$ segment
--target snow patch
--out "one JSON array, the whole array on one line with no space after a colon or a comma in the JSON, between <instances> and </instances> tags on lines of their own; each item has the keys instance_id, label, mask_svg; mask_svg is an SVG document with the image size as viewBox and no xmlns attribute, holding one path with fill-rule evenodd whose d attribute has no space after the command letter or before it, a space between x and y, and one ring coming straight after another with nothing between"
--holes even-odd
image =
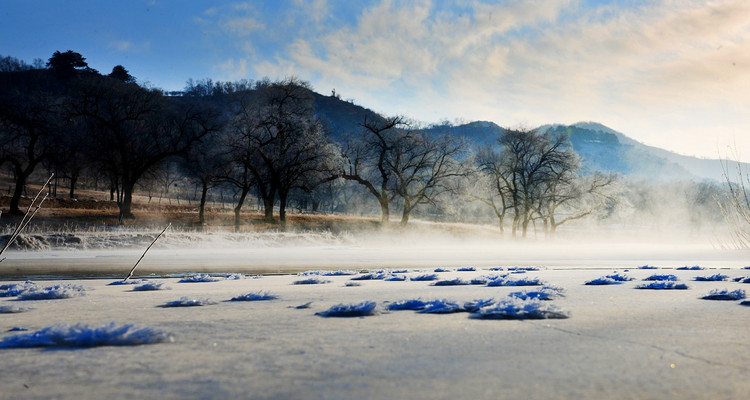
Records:
<instances>
[{"instance_id":1,"label":"snow patch","mask_svg":"<svg viewBox=\"0 0 750 400\"><path fill-rule=\"evenodd\" d=\"M635 287L637 289L642 289L665 290L685 290L689 289L688 285L681 283L677 283L673 281L654 281L647 284L642 284Z\"/></svg>"},{"instance_id":2,"label":"snow patch","mask_svg":"<svg viewBox=\"0 0 750 400\"><path fill-rule=\"evenodd\" d=\"M132 324L118 326L113 322L97 327L93 327L83 324L69 325L57 324L49 326L35 332L6 336L0 343L0 348L60 347L80 347L84 348L100 346L127 346L174 342L174 337L170 334L154 328L139 328Z\"/></svg>"},{"instance_id":3,"label":"snow patch","mask_svg":"<svg viewBox=\"0 0 750 400\"><path fill-rule=\"evenodd\" d=\"M63 299L85 296L86 288L80 285L72 284L59 284L42 288L37 288L24 292L18 296L18 300L40 300Z\"/></svg>"},{"instance_id":4,"label":"snow patch","mask_svg":"<svg viewBox=\"0 0 750 400\"><path fill-rule=\"evenodd\" d=\"M19 313L28 311L33 309L33 308L14 305L0 305L0 314L11 313Z\"/></svg>"},{"instance_id":5,"label":"snow patch","mask_svg":"<svg viewBox=\"0 0 750 400\"><path fill-rule=\"evenodd\" d=\"M728 280L729 277L727 275L719 274L714 274L716 275L706 276L701 276L695 277L694 281L724 281Z\"/></svg>"},{"instance_id":6,"label":"snow patch","mask_svg":"<svg viewBox=\"0 0 750 400\"><path fill-rule=\"evenodd\" d=\"M380 309L375 301L366 301L356 304L341 304L333 306L326 311L314 314L323 317L360 317L377 315L381 313Z\"/></svg>"},{"instance_id":7,"label":"snow patch","mask_svg":"<svg viewBox=\"0 0 750 400\"><path fill-rule=\"evenodd\" d=\"M293 282L294 285L303 285L320 284L324 284L331 283L332 281L324 279L317 277L312 277L306 279L298 280Z\"/></svg>"},{"instance_id":8,"label":"snow patch","mask_svg":"<svg viewBox=\"0 0 750 400\"><path fill-rule=\"evenodd\" d=\"M454 286L465 285L469 285L469 282L464 280L460 278L454 278L456 279L448 280L443 280L437 281L431 284L433 286Z\"/></svg>"},{"instance_id":9,"label":"snow patch","mask_svg":"<svg viewBox=\"0 0 750 400\"><path fill-rule=\"evenodd\" d=\"M544 303L538 300L525 300L511 298L505 299L489 306L481 308L471 315L476 318L481 319L538 319L563 318L569 318L569 313L562 311L557 307L548 303Z\"/></svg>"},{"instance_id":10,"label":"snow patch","mask_svg":"<svg viewBox=\"0 0 750 400\"><path fill-rule=\"evenodd\" d=\"M198 306L213 305L218 303L213 300L205 298L197 298L181 297L179 300L171 301L161 306L165 308L178 307L191 307Z\"/></svg>"},{"instance_id":11,"label":"snow patch","mask_svg":"<svg viewBox=\"0 0 750 400\"><path fill-rule=\"evenodd\" d=\"M410 278L411 281L434 281L438 279L438 278L437 274L420 274L422 275L415 276Z\"/></svg>"},{"instance_id":12,"label":"snow patch","mask_svg":"<svg viewBox=\"0 0 750 400\"><path fill-rule=\"evenodd\" d=\"M165 282L159 281L146 281L143 284L133 287L133 291L148 291L167 290L171 290L171 288L167 286Z\"/></svg>"},{"instance_id":13,"label":"snow patch","mask_svg":"<svg viewBox=\"0 0 750 400\"><path fill-rule=\"evenodd\" d=\"M678 280L677 276L676 276L672 274L655 274L643 279L646 281L676 281Z\"/></svg>"},{"instance_id":14,"label":"snow patch","mask_svg":"<svg viewBox=\"0 0 750 400\"><path fill-rule=\"evenodd\" d=\"M0 286L0 297L14 297L24 293L28 291L34 290L38 290L39 286L35 283L31 281L25 281L24 283L6 284Z\"/></svg>"},{"instance_id":15,"label":"snow patch","mask_svg":"<svg viewBox=\"0 0 750 400\"><path fill-rule=\"evenodd\" d=\"M732 291L725 289L721 290L715 289L710 291L706 296L701 297L701 299L708 300L741 300L746 298L746 293L744 290L740 289Z\"/></svg>"},{"instance_id":16,"label":"snow patch","mask_svg":"<svg viewBox=\"0 0 750 400\"><path fill-rule=\"evenodd\" d=\"M259 301L274 300L279 298L278 296L270 293L266 291L267 292L258 291L260 292L255 292L247 293L233 298L229 301Z\"/></svg>"}]
</instances>

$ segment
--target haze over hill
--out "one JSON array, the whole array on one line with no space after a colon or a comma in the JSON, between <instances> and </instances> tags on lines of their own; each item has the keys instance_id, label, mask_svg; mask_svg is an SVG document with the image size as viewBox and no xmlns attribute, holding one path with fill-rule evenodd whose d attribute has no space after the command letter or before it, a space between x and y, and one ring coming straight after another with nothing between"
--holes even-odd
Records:
<instances>
[{"instance_id":1,"label":"haze over hill","mask_svg":"<svg viewBox=\"0 0 750 400\"><path fill-rule=\"evenodd\" d=\"M583 171L588 172L611 172L631 177L662 181L699 181L704 180L723 181L722 160L691 157L641 143L598 122L581 122L570 125L550 124L541 126L537 128L551 133L567 133L574 148L581 158ZM376 112L334 96L327 96L315 93L315 106L320 117L327 122L327 126L333 137L339 139L348 133L356 132L361 129L360 124L364 118L374 119L381 118ZM475 121L457 125L446 123L431 126L423 130L439 135L444 134L454 135L466 139L470 146L480 146L495 145L497 137L510 127L502 127L492 122L484 121ZM736 164L730 161L729 166L733 171Z\"/></svg>"}]
</instances>

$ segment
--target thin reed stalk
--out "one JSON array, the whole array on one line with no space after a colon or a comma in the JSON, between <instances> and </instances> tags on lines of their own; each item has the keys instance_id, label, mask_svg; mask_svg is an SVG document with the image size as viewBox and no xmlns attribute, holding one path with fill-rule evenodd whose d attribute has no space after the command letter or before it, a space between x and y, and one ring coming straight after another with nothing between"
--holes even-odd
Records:
<instances>
[{"instance_id":1,"label":"thin reed stalk","mask_svg":"<svg viewBox=\"0 0 750 400\"><path fill-rule=\"evenodd\" d=\"M48 194L45 194L43 198L37 203L40 195L50 183L55 174L51 174L47 181L42 185L39 191L30 203L23 217L10 236L8 240L0 251L0 257L6 251L31 221L41 207L43 202L48 198ZM4 261L6 257L2 257L0 262Z\"/></svg>"},{"instance_id":2,"label":"thin reed stalk","mask_svg":"<svg viewBox=\"0 0 750 400\"><path fill-rule=\"evenodd\" d=\"M166 231L167 229L171 227L171 223L169 223L154 239L151 243L146 249L142 255L137 261L131 269L128 274L123 280L124 281L125 281L130 278L131 278L136 268L141 261L149 250L156 242Z\"/></svg>"}]
</instances>

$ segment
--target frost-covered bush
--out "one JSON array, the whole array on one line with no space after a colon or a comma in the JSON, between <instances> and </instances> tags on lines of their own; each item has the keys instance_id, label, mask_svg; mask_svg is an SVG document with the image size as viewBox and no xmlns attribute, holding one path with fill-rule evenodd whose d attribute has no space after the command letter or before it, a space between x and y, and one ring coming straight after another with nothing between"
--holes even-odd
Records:
<instances>
[{"instance_id":1,"label":"frost-covered bush","mask_svg":"<svg viewBox=\"0 0 750 400\"><path fill-rule=\"evenodd\" d=\"M508 298L500 301L489 306L481 308L472 314L473 317L481 319L539 319L562 318L568 318L569 314L561 310L557 307L548 303L544 303L538 300L524 300L513 298Z\"/></svg>"},{"instance_id":2,"label":"frost-covered bush","mask_svg":"<svg viewBox=\"0 0 750 400\"><path fill-rule=\"evenodd\" d=\"M213 300L205 298L197 298L181 297L179 300L171 301L161 306L165 308L178 307L189 307L210 305L217 304L217 302Z\"/></svg>"},{"instance_id":3,"label":"frost-covered bush","mask_svg":"<svg viewBox=\"0 0 750 400\"><path fill-rule=\"evenodd\" d=\"M706 296L701 297L701 299L708 300L741 300L746 298L746 293L744 290L740 289L732 291L725 289L721 290L715 289L710 291Z\"/></svg>"},{"instance_id":4,"label":"frost-covered bush","mask_svg":"<svg viewBox=\"0 0 750 400\"><path fill-rule=\"evenodd\" d=\"M675 275L671 274L653 274L643 280L648 281L677 281L678 279Z\"/></svg>"},{"instance_id":5,"label":"frost-covered bush","mask_svg":"<svg viewBox=\"0 0 750 400\"><path fill-rule=\"evenodd\" d=\"M452 286L467 285L470 283L460 278L454 278L456 279L448 280L443 280L437 281L431 284L433 286Z\"/></svg>"},{"instance_id":6,"label":"frost-covered bush","mask_svg":"<svg viewBox=\"0 0 750 400\"><path fill-rule=\"evenodd\" d=\"M665 290L685 290L689 289L688 285L671 281L654 281L647 284L642 284L635 287L637 289L642 289Z\"/></svg>"},{"instance_id":7,"label":"frost-covered bush","mask_svg":"<svg viewBox=\"0 0 750 400\"><path fill-rule=\"evenodd\" d=\"M716 275L706 276L701 276L695 277L695 281L725 281L729 278L727 275L719 274L714 274Z\"/></svg>"},{"instance_id":8,"label":"frost-covered bush","mask_svg":"<svg viewBox=\"0 0 750 400\"><path fill-rule=\"evenodd\" d=\"M23 292L18 296L18 300L39 300L64 299L78 297L86 295L86 288L80 285L72 284L60 284L42 288L38 288Z\"/></svg>"},{"instance_id":9,"label":"frost-covered bush","mask_svg":"<svg viewBox=\"0 0 750 400\"><path fill-rule=\"evenodd\" d=\"M165 284L167 283L160 281L146 281L143 284L133 287L133 291L148 291L167 290L172 289Z\"/></svg>"},{"instance_id":10,"label":"frost-covered bush","mask_svg":"<svg viewBox=\"0 0 750 400\"><path fill-rule=\"evenodd\" d=\"M8 284L0 285L0 297L14 297L31 290L38 290L39 286L35 283L30 281L25 281L24 283L20 283Z\"/></svg>"},{"instance_id":11,"label":"frost-covered bush","mask_svg":"<svg viewBox=\"0 0 750 400\"><path fill-rule=\"evenodd\" d=\"M415 276L410 278L411 281L434 281L438 279L438 276L435 274L420 274L422 275Z\"/></svg>"},{"instance_id":12,"label":"frost-covered bush","mask_svg":"<svg viewBox=\"0 0 750 400\"><path fill-rule=\"evenodd\" d=\"M544 287L540 289L533 291L527 291L513 292L509 294L509 297L516 298L523 300L528 300L533 299L547 301L556 299L564 296L560 291L549 287Z\"/></svg>"},{"instance_id":13,"label":"frost-covered bush","mask_svg":"<svg viewBox=\"0 0 750 400\"><path fill-rule=\"evenodd\" d=\"M427 305L429 303L420 299L411 299L409 300L403 300L392 303L387 306L387 309L391 311L404 310L419 310L424 309Z\"/></svg>"},{"instance_id":14,"label":"frost-covered bush","mask_svg":"<svg viewBox=\"0 0 750 400\"><path fill-rule=\"evenodd\" d=\"M274 300L279 298L278 296L267 292L258 291L260 292L248 293L235 297L234 297L229 301L259 301Z\"/></svg>"},{"instance_id":15,"label":"frost-covered bush","mask_svg":"<svg viewBox=\"0 0 750 400\"><path fill-rule=\"evenodd\" d=\"M31 310L32 310L32 308L19 306L17 305L0 305L0 314L9 313L18 313L25 312Z\"/></svg>"},{"instance_id":16,"label":"frost-covered bush","mask_svg":"<svg viewBox=\"0 0 750 400\"><path fill-rule=\"evenodd\" d=\"M316 313L316 315L324 317L358 317L371 316L380 314L380 310L376 302L372 301L366 301L356 304L341 304L333 306L326 311Z\"/></svg>"},{"instance_id":17,"label":"frost-covered bush","mask_svg":"<svg viewBox=\"0 0 750 400\"><path fill-rule=\"evenodd\" d=\"M463 307L454 302L449 301L445 300L434 300L427 303L423 309L416 311L420 313L443 314L459 312L464 311Z\"/></svg>"},{"instance_id":18,"label":"frost-covered bush","mask_svg":"<svg viewBox=\"0 0 750 400\"><path fill-rule=\"evenodd\" d=\"M324 284L331 283L332 281L316 277L313 277L305 279L299 280L293 282L294 285L303 285L320 284Z\"/></svg>"},{"instance_id":19,"label":"frost-covered bush","mask_svg":"<svg viewBox=\"0 0 750 400\"><path fill-rule=\"evenodd\" d=\"M187 277L186 277L179 280L178 283L203 283L216 282L221 280L221 278L211 276L207 274L199 274Z\"/></svg>"},{"instance_id":20,"label":"frost-covered bush","mask_svg":"<svg viewBox=\"0 0 750 400\"><path fill-rule=\"evenodd\" d=\"M704 270L705 268L696 265L694 266L685 266L676 268L676 270Z\"/></svg>"},{"instance_id":21,"label":"frost-covered bush","mask_svg":"<svg viewBox=\"0 0 750 400\"><path fill-rule=\"evenodd\" d=\"M526 278L514 280L510 279L498 278L500 279L492 280L487 282L487 286L491 287L506 286L540 286L544 284L543 281L536 278Z\"/></svg>"},{"instance_id":22,"label":"frost-covered bush","mask_svg":"<svg viewBox=\"0 0 750 400\"><path fill-rule=\"evenodd\" d=\"M49 326L35 332L11 335L4 338L0 343L0 348L58 347L85 347L108 346L126 346L173 342L174 338L171 334L152 328L139 328L132 324L118 326L113 322L97 327L91 327L85 324L67 325L57 324Z\"/></svg>"},{"instance_id":23,"label":"frost-covered bush","mask_svg":"<svg viewBox=\"0 0 750 400\"><path fill-rule=\"evenodd\" d=\"M468 266L470 267L462 267L457 269L458 272L471 272L476 271L476 268L474 267Z\"/></svg>"}]
</instances>

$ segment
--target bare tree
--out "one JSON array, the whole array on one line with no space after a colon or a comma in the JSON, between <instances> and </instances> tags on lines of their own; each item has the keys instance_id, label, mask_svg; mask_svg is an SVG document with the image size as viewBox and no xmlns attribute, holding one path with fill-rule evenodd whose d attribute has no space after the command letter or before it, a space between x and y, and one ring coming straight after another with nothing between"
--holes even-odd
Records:
<instances>
[{"instance_id":1,"label":"bare tree","mask_svg":"<svg viewBox=\"0 0 750 400\"><path fill-rule=\"evenodd\" d=\"M132 218L132 197L135 184L147 171L167 159L185 152L192 144L207 134L218 129L216 115L197 101L190 99L172 99L168 103L159 91L145 89L133 83L127 83L111 78L99 78L84 81L80 89L79 100L72 109L72 116L83 119L87 127L89 156L104 170L108 171L118 195L119 219Z\"/></svg>"},{"instance_id":2,"label":"bare tree","mask_svg":"<svg viewBox=\"0 0 750 400\"><path fill-rule=\"evenodd\" d=\"M381 209L381 225L388 224L390 217L390 204L397 194L393 189L393 172L389 165L389 160L398 149L398 142L401 137L401 130L409 125L401 115L378 120L366 119L360 124L364 129L363 136L356 138L350 138L344 150L344 170L339 174L342 178L353 181L365 187L377 200Z\"/></svg>"}]
</instances>

